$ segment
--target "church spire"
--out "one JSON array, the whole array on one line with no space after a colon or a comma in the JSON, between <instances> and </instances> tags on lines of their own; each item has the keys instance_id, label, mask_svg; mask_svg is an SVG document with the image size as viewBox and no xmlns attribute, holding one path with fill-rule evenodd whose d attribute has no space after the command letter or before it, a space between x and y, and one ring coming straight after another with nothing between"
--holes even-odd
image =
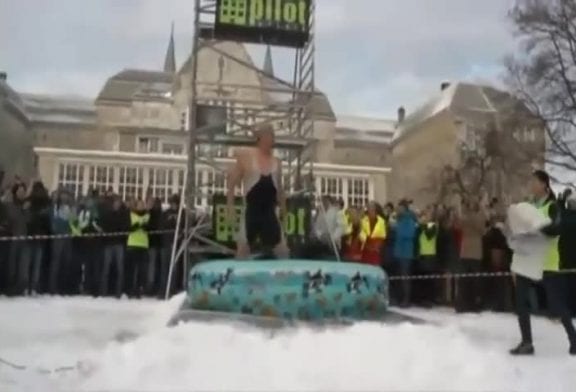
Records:
<instances>
[{"instance_id":1,"label":"church spire","mask_svg":"<svg viewBox=\"0 0 576 392\"><path fill-rule=\"evenodd\" d=\"M171 31L169 42L165 58L164 67L164 72L175 73L176 71L175 47L174 36L174 22L172 22Z\"/></svg>"},{"instance_id":2,"label":"church spire","mask_svg":"<svg viewBox=\"0 0 576 392\"><path fill-rule=\"evenodd\" d=\"M263 67L263 71L268 74L272 76L274 76L273 62L272 59L271 48L269 44L266 49L265 57Z\"/></svg>"}]
</instances>

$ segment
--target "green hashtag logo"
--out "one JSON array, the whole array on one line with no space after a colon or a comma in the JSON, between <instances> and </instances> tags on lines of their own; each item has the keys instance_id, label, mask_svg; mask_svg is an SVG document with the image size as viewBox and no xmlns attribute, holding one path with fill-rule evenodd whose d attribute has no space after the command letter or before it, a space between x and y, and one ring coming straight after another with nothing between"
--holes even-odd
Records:
<instances>
[{"instance_id":1,"label":"green hashtag logo","mask_svg":"<svg viewBox=\"0 0 576 392\"><path fill-rule=\"evenodd\" d=\"M219 14L220 12L219 19L220 23L239 25L247 25L247 14L248 4L247 0L221 0L220 3Z\"/></svg>"}]
</instances>

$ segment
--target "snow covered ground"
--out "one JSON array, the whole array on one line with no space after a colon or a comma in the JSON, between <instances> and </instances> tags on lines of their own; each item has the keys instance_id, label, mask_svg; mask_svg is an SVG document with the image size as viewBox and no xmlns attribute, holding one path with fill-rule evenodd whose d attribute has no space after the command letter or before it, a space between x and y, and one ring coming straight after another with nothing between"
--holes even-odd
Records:
<instances>
[{"instance_id":1,"label":"snow covered ground","mask_svg":"<svg viewBox=\"0 0 576 392\"><path fill-rule=\"evenodd\" d=\"M567 356L568 349L561 326L540 318L534 322L538 356L531 358L510 358L506 350L519 339L514 317L490 314L458 316L447 310L413 310L408 313L431 321L426 325L383 325L360 323L347 329L329 330L292 330L273 335L264 331L229 325L192 323L170 328L163 327L176 305L176 300L166 303L154 301L119 301L111 299L61 298L16 299L0 298L0 358L29 367L20 371L0 363L0 391L195 391L221 390L232 391L472 391L576 391L576 358ZM72 365L81 364L80 370L42 375L37 369ZM130 335L126 332L140 335L135 339L117 339Z\"/></svg>"}]
</instances>

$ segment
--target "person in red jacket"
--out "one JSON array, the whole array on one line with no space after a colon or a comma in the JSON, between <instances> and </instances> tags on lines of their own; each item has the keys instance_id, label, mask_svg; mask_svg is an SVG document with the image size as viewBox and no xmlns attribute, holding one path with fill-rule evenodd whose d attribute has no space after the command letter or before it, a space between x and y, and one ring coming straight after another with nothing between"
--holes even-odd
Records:
<instances>
[{"instance_id":1,"label":"person in red jacket","mask_svg":"<svg viewBox=\"0 0 576 392\"><path fill-rule=\"evenodd\" d=\"M356 207L351 207L347 212L347 228L343 243L343 259L347 261L360 262L362 258L363 249L362 222L360 212Z\"/></svg>"},{"instance_id":2,"label":"person in red jacket","mask_svg":"<svg viewBox=\"0 0 576 392\"><path fill-rule=\"evenodd\" d=\"M381 265L383 245L387 235L386 228L386 222L378 213L378 205L374 202L369 202L366 216L362 220L361 226L362 228L361 233L364 244L363 247L363 252L361 261L364 263L378 266Z\"/></svg>"}]
</instances>

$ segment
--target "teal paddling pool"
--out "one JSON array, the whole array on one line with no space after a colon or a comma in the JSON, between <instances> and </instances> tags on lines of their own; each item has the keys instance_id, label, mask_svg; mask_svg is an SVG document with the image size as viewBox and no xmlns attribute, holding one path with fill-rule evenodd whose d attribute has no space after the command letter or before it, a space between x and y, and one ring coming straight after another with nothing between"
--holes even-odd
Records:
<instances>
[{"instance_id":1,"label":"teal paddling pool","mask_svg":"<svg viewBox=\"0 0 576 392\"><path fill-rule=\"evenodd\" d=\"M388 309L388 279L383 270L377 267L362 264L301 260L242 261L235 260L205 262L197 265L191 270L188 283L186 300L184 306L185 310L193 310L307 321L315 321L341 319L360 320L374 320L381 319Z\"/></svg>"}]
</instances>

